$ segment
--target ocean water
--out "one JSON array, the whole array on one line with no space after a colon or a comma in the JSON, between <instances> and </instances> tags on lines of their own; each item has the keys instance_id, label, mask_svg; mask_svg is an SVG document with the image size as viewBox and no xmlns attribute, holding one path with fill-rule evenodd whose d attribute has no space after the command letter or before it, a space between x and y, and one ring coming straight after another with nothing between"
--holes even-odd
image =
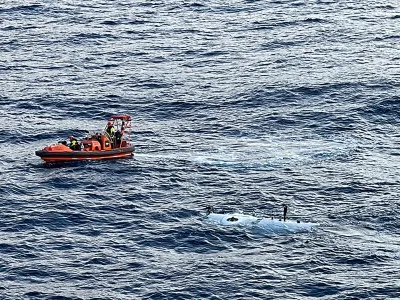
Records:
<instances>
[{"instance_id":1,"label":"ocean water","mask_svg":"<svg viewBox=\"0 0 400 300\"><path fill-rule=\"evenodd\" d=\"M380 1L285 0L175 1L70 1L0 0L0 205L0 299L400 299L400 185L400 33L400 3L396 0ZM34 153L45 146L72 135L83 138L86 130L101 130L109 116L118 113L131 114L133 121L133 139L136 149L134 159L54 165L46 165ZM289 206L288 218L321 223L317 230L298 233L273 232L246 227L223 227L205 221L205 207L211 205L219 212L241 212L258 216L280 216L283 203Z\"/></svg>"}]
</instances>

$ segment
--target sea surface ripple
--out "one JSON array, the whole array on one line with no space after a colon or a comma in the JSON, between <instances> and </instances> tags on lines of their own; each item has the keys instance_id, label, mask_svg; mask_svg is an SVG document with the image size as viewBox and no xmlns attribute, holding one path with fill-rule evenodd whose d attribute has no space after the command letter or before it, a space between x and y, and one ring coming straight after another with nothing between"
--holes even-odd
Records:
<instances>
[{"instance_id":1,"label":"sea surface ripple","mask_svg":"<svg viewBox=\"0 0 400 300\"><path fill-rule=\"evenodd\" d=\"M0 299L400 299L400 204L399 200L400 158L400 3L396 0L359 0L339 1L327 0L133 1L121 0L71 1L10 0L0 2L0 156ZM101 130L109 116L118 113L132 114L135 150L134 159L47 165L34 155L35 151L72 135L83 138L86 130ZM223 227L205 221L205 207L212 204L217 212L241 212L258 216L280 216L283 204L289 205L289 218L321 223L317 230L304 233L275 233L244 227Z\"/></svg>"}]
</instances>

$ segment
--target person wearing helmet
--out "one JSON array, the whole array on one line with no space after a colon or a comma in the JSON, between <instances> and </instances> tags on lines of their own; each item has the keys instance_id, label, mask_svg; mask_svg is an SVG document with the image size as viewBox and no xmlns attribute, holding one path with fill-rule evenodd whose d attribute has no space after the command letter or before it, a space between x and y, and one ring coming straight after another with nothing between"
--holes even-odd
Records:
<instances>
[{"instance_id":1,"label":"person wearing helmet","mask_svg":"<svg viewBox=\"0 0 400 300\"><path fill-rule=\"evenodd\" d=\"M112 141L113 141L114 136L115 132L115 129L112 123L112 122L109 121L107 124L106 133L108 136L111 142Z\"/></svg>"},{"instance_id":2,"label":"person wearing helmet","mask_svg":"<svg viewBox=\"0 0 400 300\"><path fill-rule=\"evenodd\" d=\"M71 150L80 150L81 148L77 140L77 139L72 136L69 137L70 143L70 145L69 146Z\"/></svg>"},{"instance_id":3,"label":"person wearing helmet","mask_svg":"<svg viewBox=\"0 0 400 300\"><path fill-rule=\"evenodd\" d=\"M107 128L106 131L111 135L109 136L113 136L115 132L114 126L113 126L112 122L109 121L107 124Z\"/></svg>"}]
</instances>

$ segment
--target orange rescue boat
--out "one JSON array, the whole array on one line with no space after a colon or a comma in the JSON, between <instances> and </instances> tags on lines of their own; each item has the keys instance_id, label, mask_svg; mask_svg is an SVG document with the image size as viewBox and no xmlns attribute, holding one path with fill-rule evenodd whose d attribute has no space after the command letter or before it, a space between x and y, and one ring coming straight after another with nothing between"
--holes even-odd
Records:
<instances>
[{"instance_id":1,"label":"orange rescue boat","mask_svg":"<svg viewBox=\"0 0 400 300\"><path fill-rule=\"evenodd\" d=\"M103 132L89 135L84 138L73 147L71 144L70 148L65 141L50 145L42 149L34 153L47 163L56 162L62 162L88 160L98 160L124 158L133 156L134 148L130 141L131 129L131 116L127 115L115 115L110 117Z\"/></svg>"}]
</instances>

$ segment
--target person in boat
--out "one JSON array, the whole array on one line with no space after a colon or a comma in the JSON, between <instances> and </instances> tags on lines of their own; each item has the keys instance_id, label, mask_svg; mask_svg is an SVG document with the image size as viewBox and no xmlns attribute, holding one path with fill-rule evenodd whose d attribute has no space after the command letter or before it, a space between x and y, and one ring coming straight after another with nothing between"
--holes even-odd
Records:
<instances>
[{"instance_id":1,"label":"person in boat","mask_svg":"<svg viewBox=\"0 0 400 300\"><path fill-rule=\"evenodd\" d=\"M231 218L227 218L227 221L234 222L239 220L239 219L233 216L229 217Z\"/></svg>"},{"instance_id":2,"label":"person in boat","mask_svg":"<svg viewBox=\"0 0 400 300\"><path fill-rule=\"evenodd\" d=\"M106 134L108 137L110 141L112 146L114 146L114 139L115 133L115 129L112 123L112 122L108 121L110 122L107 123Z\"/></svg>"},{"instance_id":3,"label":"person in boat","mask_svg":"<svg viewBox=\"0 0 400 300\"><path fill-rule=\"evenodd\" d=\"M213 211L213 207L211 206L207 206L206 209L206 215L208 215L212 213Z\"/></svg>"},{"instance_id":4,"label":"person in boat","mask_svg":"<svg viewBox=\"0 0 400 300\"><path fill-rule=\"evenodd\" d=\"M122 135L121 131L117 130L115 134L115 147L120 147L121 145L121 141Z\"/></svg>"},{"instance_id":5,"label":"person in boat","mask_svg":"<svg viewBox=\"0 0 400 300\"><path fill-rule=\"evenodd\" d=\"M101 142L101 134L99 133L95 133L92 137L93 140L97 140L100 144Z\"/></svg>"},{"instance_id":6,"label":"person in boat","mask_svg":"<svg viewBox=\"0 0 400 300\"><path fill-rule=\"evenodd\" d=\"M77 140L77 139L72 136L69 137L70 141L70 145L69 146L71 150L80 150L81 148Z\"/></svg>"},{"instance_id":7,"label":"person in boat","mask_svg":"<svg viewBox=\"0 0 400 300\"><path fill-rule=\"evenodd\" d=\"M112 123L112 122L109 121L107 124L106 132L107 132L111 139L112 138L113 138L115 133L115 129Z\"/></svg>"},{"instance_id":8,"label":"person in boat","mask_svg":"<svg viewBox=\"0 0 400 300\"><path fill-rule=\"evenodd\" d=\"M287 205L283 205L284 210L283 213L283 221L286 221L287 209L288 211Z\"/></svg>"}]
</instances>

